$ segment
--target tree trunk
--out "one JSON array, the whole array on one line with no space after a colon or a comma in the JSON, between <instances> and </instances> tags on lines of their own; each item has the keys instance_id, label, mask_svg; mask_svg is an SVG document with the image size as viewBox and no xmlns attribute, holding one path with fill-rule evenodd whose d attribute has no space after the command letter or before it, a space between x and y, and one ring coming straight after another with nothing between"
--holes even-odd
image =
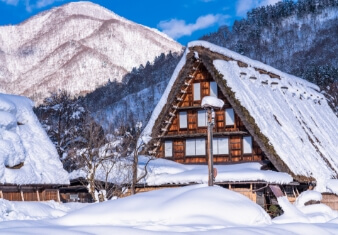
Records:
<instances>
[{"instance_id":1,"label":"tree trunk","mask_svg":"<svg viewBox=\"0 0 338 235\"><path fill-rule=\"evenodd\" d=\"M137 176L138 170L137 168L138 164L138 154L135 150L134 155L134 156L132 168L132 178L131 191L131 195L137 194L136 193Z\"/></svg>"},{"instance_id":2,"label":"tree trunk","mask_svg":"<svg viewBox=\"0 0 338 235\"><path fill-rule=\"evenodd\" d=\"M87 176L88 186L87 185L88 189L88 190L91 195L94 202L96 202L95 191L95 179L94 174L95 176L95 169L94 171L93 166L90 166L90 168Z\"/></svg>"}]
</instances>

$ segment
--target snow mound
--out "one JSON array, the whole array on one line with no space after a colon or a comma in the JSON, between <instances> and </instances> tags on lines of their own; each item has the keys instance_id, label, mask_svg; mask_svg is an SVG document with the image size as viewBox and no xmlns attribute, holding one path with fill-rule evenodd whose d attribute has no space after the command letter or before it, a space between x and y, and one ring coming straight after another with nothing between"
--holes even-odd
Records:
<instances>
[{"instance_id":1,"label":"snow mound","mask_svg":"<svg viewBox=\"0 0 338 235\"><path fill-rule=\"evenodd\" d=\"M162 159L156 159L150 161L148 165L148 175L142 183L150 185L177 184L202 183L208 183L208 165L186 165L174 162L170 160ZM288 183L292 182L292 178L289 174L281 172L276 172L269 170L261 170L262 165L256 162L254 163L244 163L228 165L219 165L215 166L218 172L215 179L216 183L233 181L237 182L255 180L260 181L260 180L272 183ZM145 162L146 156L140 157L140 163ZM143 172L145 167L141 166L139 168L139 172Z\"/></svg>"},{"instance_id":2,"label":"snow mound","mask_svg":"<svg viewBox=\"0 0 338 235\"><path fill-rule=\"evenodd\" d=\"M333 210L329 207L324 204L316 204L304 206L304 203L310 200L315 200L321 198L316 192L312 191L306 191L301 194L294 205L291 204L285 196L277 198L279 204L283 210L284 214L274 219L273 222L278 224L285 223L296 223L294 222L303 223L325 223L334 219L338 216L338 212Z\"/></svg>"},{"instance_id":3,"label":"snow mound","mask_svg":"<svg viewBox=\"0 0 338 235\"><path fill-rule=\"evenodd\" d=\"M211 187L204 185L196 185L171 189L163 189L135 195L125 198L92 205L73 212L61 218L54 220L59 225L74 226L87 225L95 225L99 224L103 225L136 226L148 225L147 229L152 230L150 224L156 224L156 231L161 227L165 227L170 226L172 232L180 226L191 225L202 227L216 226L227 227L244 225L256 226L267 225L271 223L270 217L261 207L254 203L244 196L226 189L217 186Z\"/></svg>"},{"instance_id":4,"label":"snow mound","mask_svg":"<svg viewBox=\"0 0 338 235\"><path fill-rule=\"evenodd\" d=\"M210 96L205 96L202 100L201 106L204 108L211 107L221 108L220 109L224 106L224 102L216 97Z\"/></svg>"},{"instance_id":5,"label":"snow mound","mask_svg":"<svg viewBox=\"0 0 338 235\"><path fill-rule=\"evenodd\" d=\"M38 220L48 218L55 218L63 216L68 212L69 208L61 204L54 201L44 202L13 202L2 199L0 199L0 221L21 220Z\"/></svg>"},{"instance_id":6,"label":"snow mound","mask_svg":"<svg viewBox=\"0 0 338 235\"><path fill-rule=\"evenodd\" d=\"M24 97L11 95L0 94L0 183L21 184L69 184L68 173L64 170L54 146L42 128L32 109L33 105L32 101ZM14 167L19 169L12 169Z\"/></svg>"},{"instance_id":7,"label":"snow mound","mask_svg":"<svg viewBox=\"0 0 338 235\"><path fill-rule=\"evenodd\" d=\"M305 206L305 202L306 203L312 200L315 201L321 201L322 197L321 193L316 191L309 190L301 193L297 198L295 202L295 205L298 207Z\"/></svg>"}]
</instances>

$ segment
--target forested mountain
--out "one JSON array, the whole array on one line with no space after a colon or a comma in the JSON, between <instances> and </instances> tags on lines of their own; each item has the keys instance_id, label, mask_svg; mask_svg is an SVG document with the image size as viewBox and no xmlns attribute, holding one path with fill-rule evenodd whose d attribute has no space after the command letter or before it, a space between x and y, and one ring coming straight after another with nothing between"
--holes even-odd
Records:
<instances>
[{"instance_id":1,"label":"forested mountain","mask_svg":"<svg viewBox=\"0 0 338 235\"><path fill-rule=\"evenodd\" d=\"M222 27L215 33L202 37L202 39L238 52L251 58L255 59L291 74L301 77L317 84L325 92L330 103L335 112L338 114L338 45L337 41L338 35L338 0L300 0L296 2L290 0L286 0L277 3L273 6L269 6L257 8L247 13L247 18L235 22L232 28L226 26Z\"/></svg>"},{"instance_id":2,"label":"forested mountain","mask_svg":"<svg viewBox=\"0 0 338 235\"><path fill-rule=\"evenodd\" d=\"M181 56L181 53L170 53L166 55L162 53L160 56L156 57L153 64L148 62L145 66L142 65L138 68L133 68L132 72L126 75L121 82L111 81L92 92L81 98L81 102L92 114L98 122L105 126L105 129L116 128L126 125L133 126L134 123L140 121L144 123L145 122L160 98Z\"/></svg>"},{"instance_id":3,"label":"forested mountain","mask_svg":"<svg viewBox=\"0 0 338 235\"><path fill-rule=\"evenodd\" d=\"M153 60L162 53L177 52L182 51L182 46L178 43L157 30L137 24L117 15L109 10L90 2L74 2L48 10L30 18L18 25L0 26L0 92L24 95L29 97L38 103L48 96L51 91L65 90L73 96L83 95L94 90L109 80L118 82L135 67Z\"/></svg>"}]
</instances>

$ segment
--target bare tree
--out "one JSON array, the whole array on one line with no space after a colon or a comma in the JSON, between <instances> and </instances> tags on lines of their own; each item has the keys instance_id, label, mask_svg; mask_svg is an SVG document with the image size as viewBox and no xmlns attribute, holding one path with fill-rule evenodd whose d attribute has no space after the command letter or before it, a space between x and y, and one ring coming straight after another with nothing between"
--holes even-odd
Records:
<instances>
[{"instance_id":1,"label":"bare tree","mask_svg":"<svg viewBox=\"0 0 338 235\"><path fill-rule=\"evenodd\" d=\"M137 183L138 183L147 176L148 172L147 168L150 161L154 159L150 158L148 159L144 166L144 170L143 174L139 176L138 174L139 158L139 154L140 150L144 147L145 143L141 135L142 126L142 122L137 122L135 128L131 133L127 133L127 137L129 134L129 146L131 147L132 151L131 155L132 157L132 179L130 189L130 191L132 195L136 194L136 187Z\"/></svg>"},{"instance_id":2,"label":"bare tree","mask_svg":"<svg viewBox=\"0 0 338 235\"><path fill-rule=\"evenodd\" d=\"M101 126L96 123L93 119L87 118L84 125L85 129L83 138L86 140L84 145L79 148L73 148L68 155L72 159L79 162L79 167L86 175L83 184L85 184L94 201L100 201L104 198L98 198L98 193L105 194L104 197L109 199L114 196L119 197L124 193L123 188L130 185L130 190L131 194L136 194L136 185L148 175L147 165L153 158L149 158L145 164L141 174L138 173L139 161L139 153L145 142L140 137L142 125L141 123L137 123L135 128L129 128L125 126L121 126L118 131L111 134L105 135Z\"/></svg>"},{"instance_id":3,"label":"bare tree","mask_svg":"<svg viewBox=\"0 0 338 235\"><path fill-rule=\"evenodd\" d=\"M88 191L91 194L94 201L98 201L97 194L98 189L103 189L98 186L100 185L99 180L96 179L96 175L97 169L101 166L105 166L106 174L106 179L113 168L116 161L117 155L117 146L107 140L105 136L104 131L101 126L96 123L91 117L87 117L85 121L85 134L83 137L85 140L85 142L81 148L76 147L71 150L69 156L79 162L81 169L85 170L86 174L86 180ZM107 180L104 184L104 188L106 189L110 186Z\"/></svg>"}]
</instances>

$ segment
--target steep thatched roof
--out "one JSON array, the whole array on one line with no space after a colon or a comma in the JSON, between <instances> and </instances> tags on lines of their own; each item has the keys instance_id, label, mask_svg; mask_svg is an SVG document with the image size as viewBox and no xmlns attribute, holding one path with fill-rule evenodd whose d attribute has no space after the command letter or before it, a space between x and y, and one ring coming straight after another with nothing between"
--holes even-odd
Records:
<instances>
[{"instance_id":1,"label":"steep thatched roof","mask_svg":"<svg viewBox=\"0 0 338 235\"><path fill-rule=\"evenodd\" d=\"M197 59L205 66L222 91L257 143L277 169L290 174L299 181L307 181L311 180L324 181L330 178L338 178L338 150L337 146L338 140L338 122L337 118L329 107L324 97L317 86L304 80L282 72L276 69L233 52L206 42L198 41L189 44L184 56L175 71L163 96L155 109L149 122L143 133L152 136L149 147L160 134L161 125L175 98Z\"/></svg>"},{"instance_id":2,"label":"steep thatched roof","mask_svg":"<svg viewBox=\"0 0 338 235\"><path fill-rule=\"evenodd\" d=\"M45 185L69 184L68 173L64 170L55 147L49 138L39 122L33 111L33 102L26 97L13 95L3 94L0 93L0 185Z\"/></svg>"}]
</instances>

